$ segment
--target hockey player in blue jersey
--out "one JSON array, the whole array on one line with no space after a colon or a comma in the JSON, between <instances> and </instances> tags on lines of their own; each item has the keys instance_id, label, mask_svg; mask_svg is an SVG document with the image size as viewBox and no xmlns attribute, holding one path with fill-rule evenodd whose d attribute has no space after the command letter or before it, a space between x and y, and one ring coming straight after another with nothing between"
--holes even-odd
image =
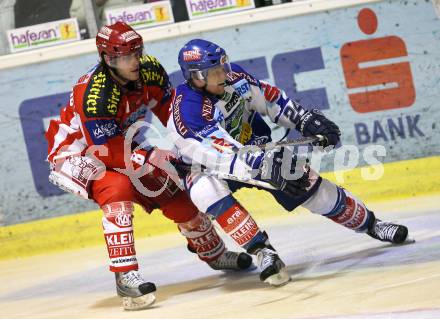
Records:
<instances>
[{"instance_id":1,"label":"hockey player in blue jersey","mask_svg":"<svg viewBox=\"0 0 440 319\"><path fill-rule=\"evenodd\" d=\"M186 177L186 186L194 203L201 211L214 216L220 225L234 240L251 254L256 255L260 272L260 279L274 285L284 285L291 277L285 272L284 265L273 246L269 242L266 232L261 231L248 212L232 197L232 192L241 187L249 187L250 182L267 182L273 189L268 190L287 211L291 211L300 205L341 225L379 240L399 244L407 240L408 230L405 226L381 221L361 201L346 190L321 177L307 165L296 165L297 157L287 150L281 149L276 150L252 149L244 145L260 145L271 141L271 130L261 116L266 115L276 124L285 128L298 130L305 137L319 135L323 137L319 143L323 147L336 146L340 139L340 131L337 125L316 110L308 110L286 96L283 90L255 78L237 65L229 63L225 50L211 42L199 39L190 40L180 51L178 61L186 81L177 87L170 118L167 125L179 153L187 163L200 164L203 170L193 171ZM287 159L290 163L287 170L297 178L286 178L283 163ZM234 176L235 181L222 179L222 176Z\"/></svg>"}]
</instances>

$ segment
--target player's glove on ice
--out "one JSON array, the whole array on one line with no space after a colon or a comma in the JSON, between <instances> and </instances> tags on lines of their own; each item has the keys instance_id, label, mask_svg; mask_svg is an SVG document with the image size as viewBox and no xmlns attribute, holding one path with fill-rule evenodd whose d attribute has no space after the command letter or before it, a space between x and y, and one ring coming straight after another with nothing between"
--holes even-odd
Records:
<instances>
[{"instance_id":1,"label":"player's glove on ice","mask_svg":"<svg viewBox=\"0 0 440 319\"><path fill-rule=\"evenodd\" d=\"M297 127L304 137L319 135L321 135L325 138L315 144L319 145L323 147L331 146L335 147L340 140L341 133L339 127L333 122L327 118L317 109L313 109L306 112L301 118Z\"/></svg>"}]
</instances>

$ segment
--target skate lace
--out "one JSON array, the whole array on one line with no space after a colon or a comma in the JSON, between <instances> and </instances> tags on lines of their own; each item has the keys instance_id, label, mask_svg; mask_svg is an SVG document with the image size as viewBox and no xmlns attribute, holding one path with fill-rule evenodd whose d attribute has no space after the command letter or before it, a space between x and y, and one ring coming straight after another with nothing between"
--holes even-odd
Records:
<instances>
[{"instance_id":1,"label":"skate lace","mask_svg":"<svg viewBox=\"0 0 440 319\"><path fill-rule=\"evenodd\" d=\"M262 249L257 255L257 259L260 270L264 270L271 265L275 263L276 257L277 256L276 253L266 248L264 249Z\"/></svg>"},{"instance_id":2,"label":"skate lace","mask_svg":"<svg viewBox=\"0 0 440 319\"><path fill-rule=\"evenodd\" d=\"M141 277L138 271L130 271L122 275L122 279L121 282L125 285L132 288L136 288L138 287L145 282Z\"/></svg>"},{"instance_id":3,"label":"skate lace","mask_svg":"<svg viewBox=\"0 0 440 319\"><path fill-rule=\"evenodd\" d=\"M237 254L233 252L227 251L226 252L222 254L219 258L214 261L210 262L210 265L215 267L222 268L235 268L237 264Z\"/></svg>"},{"instance_id":4,"label":"skate lace","mask_svg":"<svg viewBox=\"0 0 440 319\"><path fill-rule=\"evenodd\" d=\"M376 225L375 230L376 235L381 239L392 240L399 226L391 223L382 222L378 222Z\"/></svg>"}]
</instances>

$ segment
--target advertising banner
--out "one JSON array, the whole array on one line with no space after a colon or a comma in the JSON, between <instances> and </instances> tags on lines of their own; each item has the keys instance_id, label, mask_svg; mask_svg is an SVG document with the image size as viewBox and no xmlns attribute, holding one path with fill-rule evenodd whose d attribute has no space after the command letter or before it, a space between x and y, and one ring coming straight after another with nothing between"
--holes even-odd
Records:
<instances>
[{"instance_id":1,"label":"advertising banner","mask_svg":"<svg viewBox=\"0 0 440 319\"><path fill-rule=\"evenodd\" d=\"M369 146L382 145L387 155L380 157L382 163L440 155L440 109L438 105L440 94L439 78L440 70L440 21L431 2L412 0L389 0L310 14L266 21L146 43L147 52L157 57L168 72L175 87L183 80L177 61L178 50L188 41L194 38L208 39L224 47L231 60L259 79L266 80L282 88L288 95L308 108L317 108L340 126L342 145L351 145L358 151L359 165L365 165L364 155ZM48 183L47 144L43 134L48 122L68 101L69 92L73 84L97 62L98 56L94 53L62 60L58 60L0 71L0 94L2 98L2 110L0 114L0 174L2 181L0 185L0 225L77 212L96 206L92 203L65 193ZM333 170L333 165L323 166L322 171Z\"/></svg>"},{"instance_id":2,"label":"advertising banner","mask_svg":"<svg viewBox=\"0 0 440 319\"><path fill-rule=\"evenodd\" d=\"M174 22L174 20L170 1L159 1L157 2L144 4L140 5L124 7L122 8L106 9L105 13L107 24L113 24L118 21L124 22L137 29L151 27Z\"/></svg>"},{"instance_id":3,"label":"advertising banner","mask_svg":"<svg viewBox=\"0 0 440 319\"><path fill-rule=\"evenodd\" d=\"M234 12L255 8L254 0L185 0L189 17L191 19L196 19L225 13Z\"/></svg>"},{"instance_id":4,"label":"advertising banner","mask_svg":"<svg viewBox=\"0 0 440 319\"><path fill-rule=\"evenodd\" d=\"M81 39L76 18L72 18L70 19L66 19L15 29L7 31L9 46L11 52L19 52L44 47L62 44L69 42L76 41Z\"/></svg>"}]
</instances>

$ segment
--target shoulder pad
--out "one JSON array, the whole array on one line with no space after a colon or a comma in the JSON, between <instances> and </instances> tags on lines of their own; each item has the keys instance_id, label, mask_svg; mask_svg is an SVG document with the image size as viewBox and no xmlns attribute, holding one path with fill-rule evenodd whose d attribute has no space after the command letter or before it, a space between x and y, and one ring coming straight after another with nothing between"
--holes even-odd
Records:
<instances>
[{"instance_id":1,"label":"shoulder pad","mask_svg":"<svg viewBox=\"0 0 440 319\"><path fill-rule=\"evenodd\" d=\"M94 70L94 72L90 74L89 81L83 97L83 110L86 117L114 117L117 113L119 104L121 97L121 92L119 87L104 68L102 65Z\"/></svg>"},{"instance_id":2,"label":"shoulder pad","mask_svg":"<svg viewBox=\"0 0 440 319\"><path fill-rule=\"evenodd\" d=\"M157 59L153 56L149 55L141 56L140 62L141 62L140 68L140 72L143 83L147 85L151 85L162 86L166 85L168 81L166 72L163 67Z\"/></svg>"}]
</instances>

